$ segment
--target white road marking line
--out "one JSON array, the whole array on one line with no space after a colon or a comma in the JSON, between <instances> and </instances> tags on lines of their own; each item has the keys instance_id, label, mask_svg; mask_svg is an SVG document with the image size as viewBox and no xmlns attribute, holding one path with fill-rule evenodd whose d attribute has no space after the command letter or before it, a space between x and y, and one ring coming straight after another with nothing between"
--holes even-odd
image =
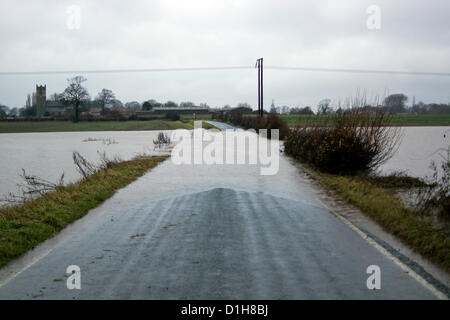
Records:
<instances>
[{"instance_id":1,"label":"white road marking line","mask_svg":"<svg viewBox=\"0 0 450 320\"><path fill-rule=\"evenodd\" d=\"M50 253L54 250L55 247L52 248L46 251L42 254L36 257L28 264L19 271L13 274L9 277L4 280L4 281L0 283L0 288L4 286L12 280L14 279L22 273L24 272L36 263L43 259L44 258Z\"/></svg>"},{"instance_id":2,"label":"white road marking line","mask_svg":"<svg viewBox=\"0 0 450 320\"><path fill-rule=\"evenodd\" d=\"M316 198L319 203L339 219L362 238L374 247L381 253L393 262L405 272L421 284L431 292L438 298L442 300L447 300L450 298L445 294L436 288L430 283L394 256L383 247L348 220L344 217L333 210L323 203L320 199Z\"/></svg>"}]
</instances>

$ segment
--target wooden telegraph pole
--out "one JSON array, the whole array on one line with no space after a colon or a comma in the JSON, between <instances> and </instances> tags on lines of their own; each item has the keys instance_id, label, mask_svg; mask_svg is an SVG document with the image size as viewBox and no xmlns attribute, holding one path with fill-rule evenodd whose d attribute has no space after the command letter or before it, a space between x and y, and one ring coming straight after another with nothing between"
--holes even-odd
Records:
<instances>
[{"instance_id":1,"label":"wooden telegraph pole","mask_svg":"<svg viewBox=\"0 0 450 320\"><path fill-rule=\"evenodd\" d=\"M263 58L259 58L261 59L257 59L257 62L255 66L256 67L258 68L258 113L261 118L263 115L264 110L263 105Z\"/></svg>"}]
</instances>

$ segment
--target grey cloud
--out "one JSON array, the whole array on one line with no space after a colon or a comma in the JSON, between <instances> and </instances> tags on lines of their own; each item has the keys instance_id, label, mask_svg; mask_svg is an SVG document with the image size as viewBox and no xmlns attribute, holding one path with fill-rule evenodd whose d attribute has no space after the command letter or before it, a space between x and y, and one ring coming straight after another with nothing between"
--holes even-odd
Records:
<instances>
[{"instance_id":1,"label":"grey cloud","mask_svg":"<svg viewBox=\"0 0 450 320\"><path fill-rule=\"evenodd\" d=\"M137 0L131 1L55 1L21 1L3 0L0 5L0 44L0 71L173 67L236 65L253 65L256 58L264 56L266 65L280 65L314 67L414 70L450 72L450 3L444 0L416 1L359 0L343 1L328 0L314 1L210 1L176 1L172 0L152 1ZM212 105L235 104L242 101L256 103L255 82L256 72L248 71L197 72L193 73L89 75L86 85L93 96L103 87L113 89L120 100L141 100L153 98L180 101L208 102ZM359 87L383 93L386 88L392 91L401 91L426 101L450 102L450 91L441 89L450 85L450 78L337 74L303 72L267 71L265 84L266 104L273 98L280 103L293 105L304 104L315 105L323 96L335 99L352 93ZM51 92L62 91L69 76L54 76L0 77L0 103L20 107L36 83L47 83ZM382 12L382 29L375 31L366 29L366 8L372 4L380 5ZM72 31L66 28L66 7L74 4L82 7L82 24L80 30Z\"/></svg>"}]
</instances>

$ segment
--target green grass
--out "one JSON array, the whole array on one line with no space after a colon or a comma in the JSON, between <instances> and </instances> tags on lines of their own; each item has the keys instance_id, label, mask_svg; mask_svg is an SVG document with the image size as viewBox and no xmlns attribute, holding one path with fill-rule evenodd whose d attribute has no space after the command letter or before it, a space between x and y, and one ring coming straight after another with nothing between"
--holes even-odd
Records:
<instances>
[{"instance_id":1,"label":"green grass","mask_svg":"<svg viewBox=\"0 0 450 320\"><path fill-rule=\"evenodd\" d=\"M402 201L393 194L391 187L401 184L412 184L413 186L417 183L412 180L404 179L393 183L375 184L379 181L375 179L365 177L339 176L320 173L314 173L313 176L322 184L326 187L334 191L341 197L349 203L357 207L364 213L370 217L380 225L383 229L397 237L417 252L443 268L446 272L450 272L450 237L449 230L444 227L439 227L434 224L430 218L419 218L412 210L405 208Z\"/></svg>"},{"instance_id":2,"label":"green grass","mask_svg":"<svg viewBox=\"0 0 450 320\"><path fill-rule=\"evenodd\" d=\"M392 124L398 126L450 126L450 114L428 114L426 115L394 115L392 119ZM329 116L305 115L281 115L281 118L290 126L302 125L307 124L313 122L320 123L326 121Z\"/></svg>"},{"instance_id":3,"label":"green grass","mask_svg":"<svg viewBox=\"0 0 450 320\"><path fill-rule=\"evenodd\" d=\"M196 114L196 120L212 120L212 114ZM192 120L193 118L192 114L181 114L180 116L182 120Z\"/></svg>"},{"instance_id":4,"label":"green grass","mask_svg":"<svg viewBox=\"0 0 450 320\"><path fill-rule=\"evenodd\" d=\"M85 131L129 131L162 130L187 129L193 129L193 121L178 121L156 120L150 121L109 121L87 122L82 122L76 123L68 121L35 121L0 122L0 133L15 133L38 132L62 132Z\"/></svg>"},{"instance_id":5,"label":"green grass","mask_svg":"<svg viewBox=\"0 0 450 320\"><path fill-rule=\"evenodd\" d=\"M425 182L418 178L405 175L401 174L391 174L393 175L383 176L366 175L358 176L358 179L362 182L366 182L381 188L390 189L405 189L418 188L428 186Z\"/></svg>"},{"instance_id":6,"label":"green grass","mask_svg":"<svg viewBox=\"0 0 450 320\"><path fill-rule=\"evenodd\" d=\"M55 191L21 205L0 208L0 267L23 254L48 238L56 234L69 224L87 214L89 210L96 207L109 198L119 189L124 187L167 158L165 155L158 157L139 157L129 161L122 162L109 169L103 170L81 181L62 187Z\"/></svg>"}]
</instances>

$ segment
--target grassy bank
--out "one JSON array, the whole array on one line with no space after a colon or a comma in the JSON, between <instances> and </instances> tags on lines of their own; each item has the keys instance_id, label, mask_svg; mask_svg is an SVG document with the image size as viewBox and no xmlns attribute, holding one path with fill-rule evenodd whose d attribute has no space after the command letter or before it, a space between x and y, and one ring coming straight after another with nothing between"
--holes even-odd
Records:
<instances>
[{"instance_id":1,"label":"grassy bank","mask_svg":"<svg viewBox=\"0 0 450 320\"><path fill-rule=\"evenodd\" d=\"M420 218L411 210L406 208L401 200L394 193L395 188L410 187L420 186L420 182L413 178L370 178L363 176L340 176L321 173L313 172L313 176L325 187L334 191L337 195L358 208L375 221L386 231L394 235L414 250L438 265L446 271L450 273L450 233L447 227L437 227L431 220L431 218Z\"/></svg>"},{"instance_id":2,"label":"grassy bank","mask_svg":"<svg viewBox=\"0 0 450 320\"><path fill-rule=\"evenodd\" d=\"M124 187L167 158L165 155L158 157L142 157L116 164L110 169L103 170L81 181L59 188L55 191L36 199L17 206L0 208L0 267L23 254L46 239L60 231L69 224L87 214L89 210L96 207L114 194L116 190Z\"/></svg>"},{"instance_id":3,"label":"grassy bank","mask_svg":"<svg viewBox=\"0 0 450 320\"><path fill-rule=\"evenodd\" d=\"M18 133L41 132L62 132L85 131L134 131L157 130L193 129L193 121L178 121L156 120L150 121L110 121L88 122L82 122L76 123L69 121L35 121L0 122L0 133Z\"/></svg>"}]
</instances>

